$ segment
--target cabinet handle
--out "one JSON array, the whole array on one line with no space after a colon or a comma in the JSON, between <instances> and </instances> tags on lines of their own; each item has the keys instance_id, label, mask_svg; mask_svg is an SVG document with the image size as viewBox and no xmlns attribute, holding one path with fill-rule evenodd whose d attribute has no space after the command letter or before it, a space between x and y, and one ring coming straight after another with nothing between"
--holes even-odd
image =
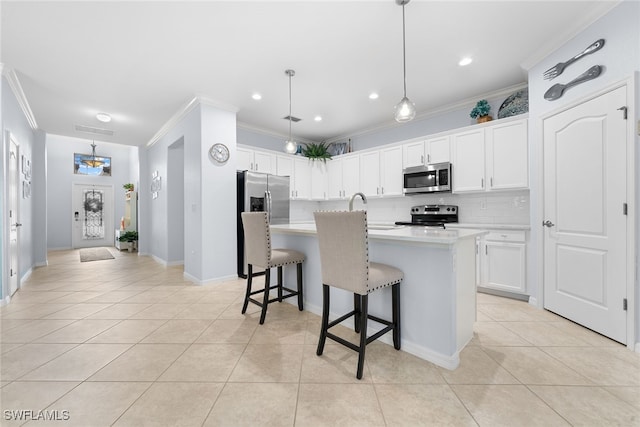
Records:
<instances>
[{"instance_id":1,"label":"cabinet handle","mask_svg":"<svg viewBox=\"0 0 640 427\"><path fill-rule=\"evenodd\" d=\"M256 162L255 169L257 172L259 169L259 167L257 163Z\"/></svg>"},{"instance_id":2,"label":"cabinet handle","mask_svg":"<svg viewBox=\"0 0 640 427\"><path fill-rule=\"evenodd\" d=\"M294 195L294 190L292 190L291 192L291 196L293 199Z\"/></svg>"},{"instance_id":3,"label":"cabinet handle","mask_svg":"<svg viewBox=\"0 0 640 427\"><path fill-rule=\"evenodd\" d=\"M489 246L485 245L485 254L488 255L488 247Z\"/></svg>"},{"instance_id":4,"label":"cabinet handle","mask_svg":"<svg viewBox=\"0 0 640 427\"><path fill-rule=\"evenodd\" d=\"M380 189L378 186L376 190L377 191L377 195L381 194L380 193L379 191Z\"/></svg>"},{"instance_id":5,"label":"cabinet handle","mask_svg":"<svg viewBox=\"0 0 640 427\"><path fill-rule=\"evenodd\" d=\"M429 155L428 153L427 158L427 163L431 163L430 153Z\"/></svg>"},{"instance_id":6,"label":"cabinet handle","mask_svg":"<svg viewBox=\"0 0 640 427\"><path fill-rule=\"evenodd\" d=\"M490 187L493 188L493 177L491 177L490 180Z\"/></svg>"},{"instance_id":7,"label":"cabinet handle","mask_svg":"<svg viewBox=\"0 0 640 427\"><path fill-rule=\"evenodd\" d=\"M481 178L481 188L484 189L484 178Z\"/></svg>"},{"instance_id":8,"label":"cabinet handle","mask_svg":"<svg viewBox=\"0 0 640 427\"><path fill-rule=\"evenodd\" d=\"M421 155L421 162L419 163L424 164L424 155Z\"/></svg>"},{"instance_id":9,"label":"cabinet handle","mask_svg":"<svg viewBox=\"0 0 640 427\"><path fill-rule=\"evenodd\" d=\"M384 187L381 187L381 194L384 195Z\"/></svg>"},{"instance_id":10,"label":"cabinet handle","mask_svg":"<svg viewBox=\"0 0 640 427\"><path fill-rule=\"evenodd\" d=\"M297 190L295 191L296 197L298 197L298 191Z\"/></svg>"}]
</instances>

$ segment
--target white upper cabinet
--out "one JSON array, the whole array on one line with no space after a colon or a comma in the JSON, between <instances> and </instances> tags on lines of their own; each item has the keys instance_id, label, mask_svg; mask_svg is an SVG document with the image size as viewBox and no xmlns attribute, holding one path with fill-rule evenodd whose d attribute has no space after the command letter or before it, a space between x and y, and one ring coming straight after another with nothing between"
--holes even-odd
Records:
<instances>
[{"instance_id":1,"label":"white upper cabinet","mask_svg":"<svg viewBox=\"0 0 640 427\"><path fill-rule=\"evenodd\" d=\"M403 152L403 167L405 168L419 166L424 165L426 160L425 151L425 141L419 141L417 142L407 143L402 146Z\"/></svg>"},{"instance_id":2,"label":"white upper cabinet","mask_svg":"<svg viewBox=\"0 0 640 427\"><path fill-rule=\"evenodd\" d=\"M461 192L487 191L528 188L528 149L527 120L523 119L495 125L452 135L452 152L453 192Z\"/></svg>"},{"instance_id":3,"label":"white upper cabinet","mask_svg":"<svg viewBox=\"0 0 640 427\"><path fill-rule=\"evenodd\" d=\"M486 159L487 175L489 188L493 190L503 189L528 188L528 148L527 121L523 120L490 127L486 129Z\"/></svg>"},{"instance_id":4,"label":"white upper cabinet","mask_svg":"<svg viewBox=\"0 0 640 427\"><path fill-rule=\"evenodd\" d=\"M397 146L381 150L364 153L360 155L360 190L367 196L394 196L403 194L403 179L402 175L403 153L403 146Z\"/></svg>"},{"instance_id":5,"label":"white upper cabinet","mask_svg":"<svg viewBox=\"0 0 640 427\"><path fill-rule=\"evenodd\" d=\"M485 152L484 129L479 129L452 135L452 155L453 192L483 191L485 188L485 167L484 162Z\"/></svg>"},{"instance_id":6,"label":"white upper cabinet","mask_svg":"<svg viewBox=\"0 0 640 427\"><path fill-rule=\"evenodd\" d=\"M327 164L321 160L317 160L312 162L310 166L311 170L311 200L324 200L328 199L328 181ZM331 159L327 162L330 163Z\"/></svg>"},{"instance_id":7,"label":"white upper cabinet","mask_svg":"<svg viewBox=\"0 0 640 427\"><path fill-rule=\"evenodd\" d=\"M450 151L450 136L437 137L439 138L427 139L425 142L426 164L440 163L445 162L449 162L451 158Z\"/></svg>"},{"instance_id":8,"label":"white upper cabinet","mask_svg":"<svg viewBox=\"0 0 640 427\"><path fill-rule=\"evenodd\" d=\"M237 147L236 151L237 155L237 170L247 170L257 172L276 174L276 155L272 153Z\"/></svg>"},{"instance_id":9,"label":"white upper cabinet","mask_svg":"<svg viewBox=\"0 0 640 427\"><path fill-rule=\"evenodd\" d=\"M360 164L358 155L350 155L348 156L341 156L327 162L327 191L328 199L344 199L350 196L356 192L360 191Z\"/></svg>"},{"instance_id":10,"label":"white upper cabinet","mask_svg":"<svg viewBox=\"0 0 640 427\"><path fill-rule=\"evenodd\" d=\"M382 150L380 160L380 193L384 196L398 196L403 195L403 178L402 169L403 155L402 147L398 146Z\"/></svg>"},{"instance_id":11,"label":"white upper cabinet","mask_svg":"<svg viewBox=\"0 0 640 427\"><path fill-rule=\"evenodd\" d=\"M287 155L277 155L276 175L283 176L289 176L293 179L293 175L294 169L293 162L295 157Z\"/></svg>"},{"instance_id":12,"label":"white upper cabinet","mask_svg":"<svg viewBox=\"0 0 640 427\"><path fill-rule=\"evenodd\" d=\"M291 189L292 193L292 198L307 200L311 198L311 169L308 158L303 157L301 158L295 158L293 162L294 171L293 175L294 177Z\"/></svg>"},{"instance_id":13,"label":"white upper cabinet","mask_svg":"<svg viewBox=\"0 0 640 427\"><path fill-rule=\"evenodd\" d=\"M421 141L403 144L402 148L403 164L404 168L444 162L449 162L451 157L450 154L450 138L448 135L440 137L428 139L425 141Z\"/></svg>"}]
</instances>

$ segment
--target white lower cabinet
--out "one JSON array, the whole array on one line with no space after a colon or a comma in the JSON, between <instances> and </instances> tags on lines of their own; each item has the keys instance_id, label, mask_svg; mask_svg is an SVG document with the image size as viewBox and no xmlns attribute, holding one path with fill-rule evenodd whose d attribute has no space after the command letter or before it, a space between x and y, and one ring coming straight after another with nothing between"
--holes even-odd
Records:
<instances>
[{"instance_id":1,"label":"white lower cabinet","mask_svg":"<svg viewBox=\"0 0 640 427\"><path fill-rule=\"evenodd\" d=\"M526 294L526 237L524 231L508 231L502 232L494 231L479 239L478 246L478 263L479 273L477 277L478 286L486 288L520 294Z\"/></svg>"}]
</instances>

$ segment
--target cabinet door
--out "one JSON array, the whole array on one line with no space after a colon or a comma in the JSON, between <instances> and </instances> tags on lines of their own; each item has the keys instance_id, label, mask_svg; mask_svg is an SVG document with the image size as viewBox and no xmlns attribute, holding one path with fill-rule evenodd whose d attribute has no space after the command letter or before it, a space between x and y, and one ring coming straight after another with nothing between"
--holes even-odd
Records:
<instances>
[{"instance_id":1,"label":"cabinet door","mask_svg":"<svg viewBox=\"0 0 640 427\"><path fill-rule=\"evenodd\" d=\"M394 196L403 194L403 184L402 163L403 159L402 154L402 147L398 146L381 151L380 166L380 193L384 196Z\"/></svg>"},{"instance_id":2,"label":"cabinet door","mask_svg":"<svg viewBox=\"0 0 640 427\"><path fill-rule=\"evenodd\" d=\"M327 200L327 165L323 162L319 160L315 160L311 165L311 200Z\"/></svg>"},{"instance_id":3,"label":"cabinet door","mask_svg":"<svg viewBox=\"0 0 640 427\"><path fill-rule=\"evenodd\" d=\"M419 141L402 145L403 153L403 168L410 167L419 166L423 165L427 163L425 156L425 145L424 141Z\"/></svg>"},{"instance_id":4,"label":"cabinet door","mask_svg":"<svg viewBox=\"0 0 640 427\"><path fill-rule=\"evenodd\" d=\"M374 151L360 155L360 175L361 191L367 196L375 196L380 195L380 151Z\"/></svg>"},{"instance_id":5,"label":"cabinet door","mask_svg":"<svg viewBox=\"0 0 640 427\"><path fill-rule=\"evenodd\" d=\"M299 159L295 158L294 161L294 181L293 190L295 199L309 199L311 195L311 170L308 158Z\"/></svg>"},{"instance_id":6,"label":"cabinet door","mask_svg":"<svg viewBox=\"0 0 640 427\"><path fill-rule=\"evenodd\" d=\"M450 152L450 140L449 136L439 138L429 139L425 142L425 150L427 154L427 164L446 162L450 162L451 157Z\"/></svg>"},{"instance_id":7,"label":"cabinet door","mask_svg":"<svg viewBox=\"0 0 640 427\"><path fill-rule=\"evenodd\" d=\"M276 156L272 154L258 151L254 151L254 170L263 173L276 174Z\"/></svg>"},{"instance_id":8,"label":"cabinet door","mask_svg":"<svg viewBox=\"0 0 640 427\"><path fill-rule=\"evenodd\" d=\"M512 292L521 293L525 293L525 243L519 243L486 241L484 245L484 256L482 285L490 288Z\"/></svg>"},{"instance_id":9,"label":"cabinet door","mask_svg":"<svg viewBox=\"0 0 640 427\"><path fill-rule=\"evenodd\" d=\"M485 187L485 169L484 160L485 156L484 133L483 129L476 130L452 135L453 159L452 158L453 187L454 192L484 191Z\"/></svg>"},{"instance_id":10,"label":"cabinet door","mask_svg":"<svg viewBox=\"0 0 640 427\"><path fill-rule=\"evenodd\" d=\"M280 176L289 176L290 180L289 197L293 199L295 195L294 180L295 182L294 171L294 157L290 156L278 155L276 158L276 174Z\"/></svg>"},{"instance_id":11,"label":"cabinet door","mask_svg":"<svg viewBox=\"0 0 640 427\"><path fill-rule=\"evenodd\" d=\"M342 159L333 159L327 163L327 193L328 199L339 199L343 197L342 190L343 192L343 163Z\"/></svg>"},{"instance_id":12,"label":"cabinet door","mask_svg":"<svg viewBox=\"0 0 640 427\"><path fill-rule=\"evenodd\" d=\"M527 124L526 120L514 122L490 127L486 129L487 143L487 156L486 160L487 170L488 188L492 190L505 189L528 188L528 145Z\"/></svg>"},{"instance_id":13,"label":"cabinet door","mask_svg":"<svg viewBox=\"0 0 640 427\"><path fill-rule=\"evenodd\" d=\"M345 198L349 197L355 193L361 191L360 184L360 157L357 155L352 155L349 157L342 158L342 188L343 190L342 197Z\"/></svg>"},{"instance_id":14,"label":"cabinet door","mask_svg":"<svg viewBox=\"0 0 640 427\"><path fill-rule=\"evenodd\" d=\"M253 150L246 149L237 147L236 151L237 155L237 170L243 170L254 171L254 154Z\"/></svg>"}]
</instances>

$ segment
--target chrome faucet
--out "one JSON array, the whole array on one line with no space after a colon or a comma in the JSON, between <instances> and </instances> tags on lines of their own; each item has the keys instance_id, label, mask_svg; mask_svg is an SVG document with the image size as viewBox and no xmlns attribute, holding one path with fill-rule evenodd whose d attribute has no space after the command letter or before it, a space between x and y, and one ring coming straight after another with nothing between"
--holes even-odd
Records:
<instances>
[{"instance_id":1,"label":"chrome faucet","mask_svg":"<svg viewBox=\"0 0 640 427\"><path fill-rule=\"evenodd\" d=\"M353 209L353 203L356 196L360 196L362 199L364 204L367 204L367 200L366 196L362 193L360 192L356 192L358 193L353 194L350 199L349 202L349 211L352 211Z\"/></svg>"}]
</instances>

